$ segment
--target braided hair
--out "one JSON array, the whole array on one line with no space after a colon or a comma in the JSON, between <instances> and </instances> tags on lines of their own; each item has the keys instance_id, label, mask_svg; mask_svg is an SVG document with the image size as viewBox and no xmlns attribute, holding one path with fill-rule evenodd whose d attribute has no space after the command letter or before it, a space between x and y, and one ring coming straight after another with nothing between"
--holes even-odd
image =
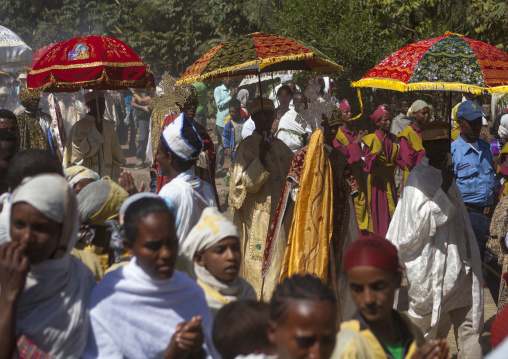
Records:
<instances>
[{"instance_id":1,"label":"braided hair","mask_svg":"<svg viewBox=\"0 0 508 359\"><path fill-rule=\"evenodd\" d=\"M270 319L273 321L279 321L284 318L288 308L290 300L303 300L326 301L330 301L333 305L335 309L337 305L336 298L333 291L318 278L308 274L304 275L295 275L286 279L276 287L270 302Z\"/></svg>"}]
</instances>

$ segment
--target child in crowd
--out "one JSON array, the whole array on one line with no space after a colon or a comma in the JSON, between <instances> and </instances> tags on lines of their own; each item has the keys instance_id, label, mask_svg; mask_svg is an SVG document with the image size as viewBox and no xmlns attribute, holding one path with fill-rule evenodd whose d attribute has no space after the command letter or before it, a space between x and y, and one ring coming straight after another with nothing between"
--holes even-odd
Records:
<instances>
[{"instance_id":1,"label":"child in crowd","mask_svg":"<svg viewBox=\"0 0 508 359\"><path fill-rule=\"evenodd\" d=\"M242 134L243 124L245 123L245 119L242 115L241 110L241 105L240 101L236 99L232 99L229 104L229 116L230 120L226 122L223 134L223 139L227 157L230 157L232 164L234 157L235 153L240 143L243 139ZM229 169L224 182L227 187L229 184L230 170Z\"/></svg>"},{"instance_id":2,"label":"child in crowd","mask_svg":"<svg viewBox=\"0 0 508 359\"><path fill-rule=\"evenodd\" d=\"M256 357L263 358L265 354L266 356L276 354L276 348L269 340L266 332L266 328L269 320L269 304L252 300L240 300L226 305L219 310L215 318L213 328L213 339L217 350L224 359L234 359L241 355L248 356L253 353Z\"/></svg>"},{"instance_id":3,"label":"child in crowd","mask_svg":"<svg viewBox=\"0 0 508 359\"><path fill-rule=\"evenodd\" d=\"M240 246L238 228L215 208L209 207L204 210L198 222L191 231L182 246L182 253L190 263L194 262L193 268L199 284L205 293L207 302L214 317L222 306L233 301L241 299L256 299L256 293L251 285L239 276L242 256Z\"/></svg>"},{"instance_id":4,"label":"child in crowd","mask_svg":"<svg viewBox=\"0 0 508 359\"><path fill-rule=\"evenodd\" d=\"M270 302L270 320L267 327L268 336L272 344L276 346L278 359L311 358L329 359L334 349L336 340L337 326L339 315L337 305L337 300L332 290L319 279L308 274L303 276L297 275L286 279L276 287Z\"/></svg>"},{"instance_id":5,"label":"child in crowd","mask_svg":"<svg viewBox=\"0 0 508 359\"><path fill-rule=\"evenodd\" d=\"M223 133L224 145L227 153L233 161L234 155L238 146L243 139L241 135L242 130L245 119L241 113L241 105L240 101L236 99L232 99L229 104L230 121L227 122Z\"/></svg>"},{"instance_id":6,"label":"child in crowd","mask_svg":"<svg viewBox=\"0 0 508 359\"><path fill-rule=\"evenodd\" d=\"M392 309L396 292L400 287L402 279L402 274L396 247L384 238L374 235L362 236L350 245L344 255L344 268L353 299L358 309L352 320L342 323L337 338L337 343L332 358L337 359L347 358L364 359L407 358L448 358L448 345L445 340L432 340L426 343L420 330L411 321L407 316Z\"/></svg>"},{"instance_id":7,"label":"child in crowd","mask_svg":"<svg viewBox=\"0 0 508 359\"><path fill-rule=\"evenodd\" d=\"M162 199L142 198L130 204L125 213L124 220L125 247L133 257L129 264L107 274L101 282L93 290L90 297L90 315L91 329L83 358L191 358L216 357L211 336L212 319L203 293L199 286L184 273L175 270L179 244L173 214Z\"/></svg>"},{"instance_id":8,"label":"child in crowd","mask_svg":"<svg viewBox=\"0 0 508 359\"><path fill-rule=\"evenodd\" d=\"M369 218L367 231L384 237L387 231L396 206L396 194L394 178L398 148L396 141L396 137L390 133L391 119L390 114L386 105L380 105L370 117L377 127L376 132L363 137L363 153L365 158L364 162L363 169L367 174L367 184L366 189Z\"/></svg>"}]
</instances>

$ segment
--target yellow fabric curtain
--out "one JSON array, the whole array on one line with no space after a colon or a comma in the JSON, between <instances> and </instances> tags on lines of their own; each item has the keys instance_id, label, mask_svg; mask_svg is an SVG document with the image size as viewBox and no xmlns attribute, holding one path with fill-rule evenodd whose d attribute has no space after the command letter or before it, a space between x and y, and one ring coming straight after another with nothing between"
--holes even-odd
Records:
<instances>
[{"instance_id":1,"label":"yellow fabric curtain","mask_svg":"<svg viewBox=\"0 0 508 359\"><path fill-rule=\"evenodd\" d=\"M332 171L327 153L324 147L324 136L320 129L312 135L305 159L297 197L295 205L292 223L284 256L281 272L279 279L281 281L296 274L311 274L320 278L326 283L328 279L329 249L333 225L332 217L333 213L332 209L333 187Z\"/></svg>"}]
</instances>

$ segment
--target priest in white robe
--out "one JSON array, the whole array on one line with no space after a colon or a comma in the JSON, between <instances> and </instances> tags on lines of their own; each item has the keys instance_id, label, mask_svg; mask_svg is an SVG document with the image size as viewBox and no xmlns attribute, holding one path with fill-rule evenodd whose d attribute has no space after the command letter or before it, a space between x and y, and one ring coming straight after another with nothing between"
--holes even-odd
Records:
<instances>
[{"instance_id":1,"label":"priest in white robe","mask_svg":"<svg viewBox=\"0 0 508 359\"><path fill-rule=\"evenodd\" d=\"M408 283L409 314L414 323L418 325L427 339L446 338L450 328L450 321L454 326L457 340L458 358L480 358L482 353L479 341L483 325L483 291L479 250L460 191L454 181L452 168L446 167L447 153L449 152L448 123L432 123L422 128L422 137L427 156L413 170L408 177L386 236L398 248L400 261L405 266Z\"/></svg>"}]
</instances>

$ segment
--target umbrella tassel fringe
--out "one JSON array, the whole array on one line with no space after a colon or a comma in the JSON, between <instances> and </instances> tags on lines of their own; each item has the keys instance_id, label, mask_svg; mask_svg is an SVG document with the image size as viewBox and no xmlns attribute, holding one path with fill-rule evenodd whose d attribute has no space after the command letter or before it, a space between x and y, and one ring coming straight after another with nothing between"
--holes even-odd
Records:
<instances>
[{"instance_id":1,"label":"umbrella tassel fringe","mask_svg":"<svg viewBox=\"0 0 508 359\"><path fill-rule=\"evenodd\" d=\"M493 94L503 94L508 92L508 85L492 87L481 87L457 83L435 82L412 84L406 84L398 80L382 79L364 79L351 83L351 87L369 87L392 90L403 92L410 91L423 91L427 90L436 91L450 91L467 92L479 95L488 93Z\"/></svg>"}]
</instances>

